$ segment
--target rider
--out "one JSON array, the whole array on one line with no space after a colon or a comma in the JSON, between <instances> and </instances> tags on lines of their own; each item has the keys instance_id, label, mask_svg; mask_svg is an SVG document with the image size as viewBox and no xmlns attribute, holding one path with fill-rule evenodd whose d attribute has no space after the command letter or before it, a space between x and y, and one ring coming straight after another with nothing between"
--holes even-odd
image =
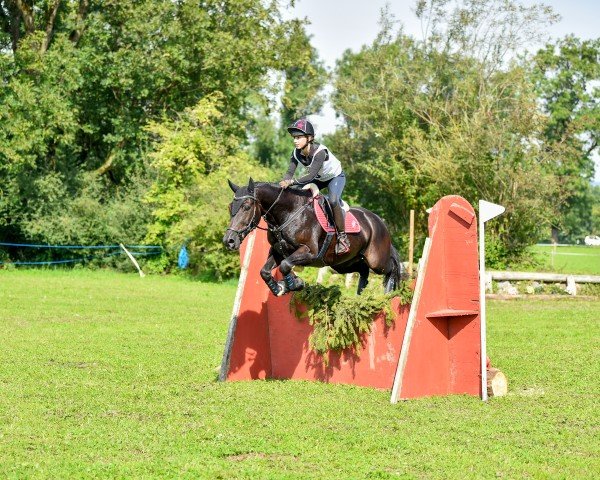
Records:
<instances>
[{"instance_id":1,"label":"rider","mask_svg":"<svg viewBox=\"0 0 600 480\"><path fill-rule=\"evenodd\" d=\"M328 187L328 198L332 208L336 227L338 233L335 254L340 255L349 251L350 247L348 238L345 232L344 217L340 201L346 180L340 161L324 145L314 142L315 131L312 123L305 118L301 118L288 127L288 132L292 135L295 148L291 155L289 167L279 185L284 189L292 185L305 185L313 182L321 189ZM308 173L296 179L292 178L299 162L308 169Z\"/></svg>"}]
</instances>

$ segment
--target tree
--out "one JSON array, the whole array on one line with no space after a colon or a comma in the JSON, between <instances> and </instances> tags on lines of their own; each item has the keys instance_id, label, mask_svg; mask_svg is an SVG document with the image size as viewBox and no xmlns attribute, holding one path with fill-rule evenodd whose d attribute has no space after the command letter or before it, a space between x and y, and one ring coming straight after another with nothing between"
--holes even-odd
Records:
<instances>
[{"instance_id":1,"label":"tree","mask_svg":"<svg viewBox=\"0 0 600 480\"><path fill-rule=\"evenodd\" d=\"M252 151L263 164L284 170L289 160L290 146L287 128L295 119L317 113L323 106L323 87L327 79L327 73L308 37L301 21L291 21L285 49L287 62L282 68L280 78L276 81L271 96L276 98L277 102L269 102L267 98L257 99L255 113L251 118L251 128L254 138Z\"/></svg>"},{"instance_id":2,"label":"tree","mask_svg":"<svg viewBox=\"0 0 600 480\"><path fill-rule=\"evenodd\" d=\"M544 147L551 159L550 168L558 176L560 188L559 195L560 215L553 224L554 228L555 240L574 241L581 238L590 232L592 224L592 200L591 181L594 175L594 166L593 155L597 152L600 138L600 90L597 85L600 75L600 39L581 41L571 35L554 43L549 43L535 55L532 74L544 113L548 116L548 121L543 133Z\"/></svg>"},{"instance_id":3,"label":"tree","mask_svg":"<svg viewBox=\"0 0 600 480\"><path fill-rule=\"evenodd\" d=\"M554 214L553 200L556 189L553 175L545 170L545 154L536 141L545 123L537 108L535 93L524 66L508 58L525 35L531 35L539 25L552 20L552 12L538 7L525 8L509 1L471 0L454 9L445 1L417 2L417 14L427 28L424 40L418 41L392 29L393 20L384 14L381 32L373 44L357 53L347 52L337 66L334 105L342 115L346 126L332 137L333 146L349 164L349 191L356 201L382 214L397 236L407 231L409 209L415 208L423 230L425 210L444 194L460 194L474 204L480 198L505 205L508 212L488 229L490 245L495 245L497 265L519 256L550 222Z\"/></svg>"},{"instance_id":4,"label":"tree","mask_svg":"<svg viewBox=\"0 0 600 480\"><path fill-rule=\"evenodd\" d=\"M197 272L222 278L231 276L238 271L239 261L237 255L226 253L220 241L228 223L227 206L233 196L227 185L227 178L244 185L250 176L268 180L269 172L251 159L243 152L234 136L228 133L220 126L223 104L222 95L207 96L193 107L183 111L175 121L151 122L147 129L154 136L154 151L150 154L151 164L156 179L146 198L152 209L152 219L146 240L151 243L164 245L170 253L162 258L161 269L175 265L177 249L184 244L190 244L191 262Z\"/></svg>"},{"instance_id":5,"label":"tree","mask_svg":"<svg viewBox=\"0 0 600 480\"><path fill-rule=\"evenodd\" d=\"M297 27L281 18L279 3L256 0L221 1L119 0L0 0L0 133L0 237L40 242L61 241L59 228L51 234L41 227L43 216L73 214L72 202L87 191L97 192L99 205L107 205L126 194L139 195L138 184L150 185L154 170L148 168L149 132L144 127L151 122L172 121L181 112L218 92L222 101L218 126L225 136L233 136L241 146L246 143L246 119L256 96L264 96L263 87L270 72L280 70L289 65L287 48L291 34ZM62 241L92 238L88 230L63 235ZM81 221L79 225L85 230L94 224ZM140 204L139 215L146 215Z\"/></svg>"},{"instance_id":6,"label":"tree","mask_svg":"<svg viewBox=\"0 0 600 480\"><path fill-rule=\"evenodd\" d=\"M592 223L590 232L591 234L600 235L600 185L594 185L592 188Z\"/></svg>"}]
</instances>

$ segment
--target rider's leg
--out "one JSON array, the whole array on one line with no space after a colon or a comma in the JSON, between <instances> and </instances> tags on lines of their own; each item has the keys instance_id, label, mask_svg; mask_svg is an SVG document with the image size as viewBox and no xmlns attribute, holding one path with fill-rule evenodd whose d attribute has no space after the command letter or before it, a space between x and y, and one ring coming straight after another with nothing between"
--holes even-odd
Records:
<instances>
[{"instance_id":1,"label":"rider's leg","mask_svg":"<svg viewBox=\"0 0 600 480\"><path fill-rule=\"evenodd\" d=\"M341 205L341 197L345 184L345 176L343 173L339 176L334 178L329 182L328 189L328 196L333 211L334 219L338 233L337 242L335 248L335 254L340 255L348 252L350 248L349 240L345 232L345 224L343 211Z\"/></svg>"}]
</instances>

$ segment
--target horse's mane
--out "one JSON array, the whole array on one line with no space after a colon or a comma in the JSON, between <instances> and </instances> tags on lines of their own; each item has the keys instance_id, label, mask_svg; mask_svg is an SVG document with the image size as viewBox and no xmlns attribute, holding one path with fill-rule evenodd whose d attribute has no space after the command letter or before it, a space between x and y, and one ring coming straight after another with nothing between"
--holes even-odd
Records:
<instances>
[{"instance_id":1,"label":"horse's mane","mask_svg":"<svg viewBox=\"0 0 600 480\"><path fill-rule=\"evenodd\" d=\"M296 195L303 197L312 197L312 193L310 189L304 190L301 188L295 188L294 187L286 189L290 192ZM255 182L255 188L262 186L267 186L279 189L281 188L278 183L264 182Z\"/></svg>"}]
</instances>

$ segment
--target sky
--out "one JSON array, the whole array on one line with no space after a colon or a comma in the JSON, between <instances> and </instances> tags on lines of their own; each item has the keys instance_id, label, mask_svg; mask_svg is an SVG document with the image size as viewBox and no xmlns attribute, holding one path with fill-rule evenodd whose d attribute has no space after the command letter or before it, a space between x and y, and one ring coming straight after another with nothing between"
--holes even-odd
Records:
<instances>
[{"instance_id":1,"label":"sky","mask_svg":"<svg viewBox=\"0 0 600 480\"><path fill-rule=\"evenodd\" d=\"M406 34L422 39L421 26L413 11L415 0L296 0L295 7L288 13L294 17L307 19L306 29L311 38L313 46L317 49L321 58L329 69L333 69L345 50L359 51L362 46L371 44L379 30L379 21L381 10L387 3L391 12L402 25ZM542 2L552 7L562 17L560 21L548 28L548 38L560 38L571 33L582 39L600 38L600 0L547 0ZM330 105L326 105L321 115L311 116L319 133L327 133L335 130L336 122L335 113ZM600 184L600 155L597 154L595 183ZM520 0L526 6L537 2L533 0Z\"/></svg>"}]
</instances>

